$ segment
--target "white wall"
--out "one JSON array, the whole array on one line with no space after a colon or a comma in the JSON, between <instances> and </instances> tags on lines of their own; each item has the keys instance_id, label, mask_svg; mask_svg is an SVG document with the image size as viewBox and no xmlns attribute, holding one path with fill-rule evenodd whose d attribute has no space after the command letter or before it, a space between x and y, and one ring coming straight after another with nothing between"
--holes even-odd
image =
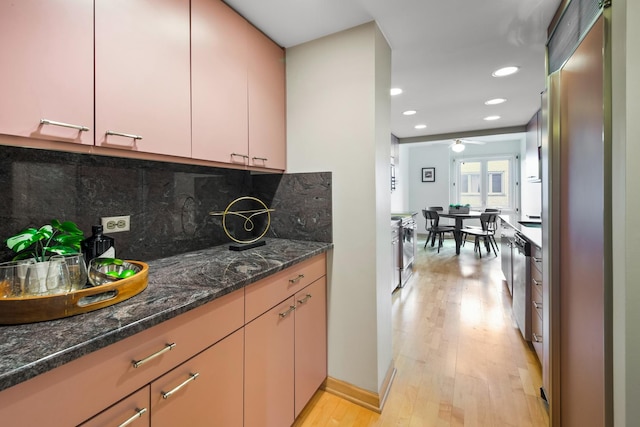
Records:
<instances>
[{"instance_id":1,"label":"white wall","mask_svg":"<svg viewBox=\"0 0 640 427\"><path fill-rule=\"evenodd\" d=\"M333 179L333 257L329 273L328 318L329 326L329 376L377 393L392 362L391 296L389 292L391 264L389 220L390 212L390 147L390 85L391 55L389 47L374 22L287 49L287 172L331 171Z\"/></svg>"},{"instance_id":2,"label":"white wall","mask_svg":"<svg viewBox=\"0 0 640 427\"><path fill-rule=\"evenodd\" d=\"M640 211L640 192L637 187L640 182L640 145L637 141L640 137L640 66L640 46L637 42L640 38L640 2L628 0L612 1L612 114L613 144L612 167L612 231L613 271L613 358L614 424L619 427L636 425L640 419L640 406L637 399L640 394L640 336L638 326L640 322L640 265L640 230L637 226L637 216Z\"/></svg>"}]
</instances>

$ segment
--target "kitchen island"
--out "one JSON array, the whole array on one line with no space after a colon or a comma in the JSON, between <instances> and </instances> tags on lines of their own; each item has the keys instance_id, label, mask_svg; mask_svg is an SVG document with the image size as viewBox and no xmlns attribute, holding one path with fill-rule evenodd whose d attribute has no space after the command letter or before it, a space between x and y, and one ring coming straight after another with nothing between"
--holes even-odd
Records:
<instances>
[{"instance_id":1,"label":"kitchen island","mask_svg":"<svg viewBox=\"0 0 640 427\"><path fill-rule=\"evenodd\" d=\"M0 327L0 386L3 391L0 400L0 413L16 413L11 407L17 393L5 394L46 377L54 379L57 372L84 360L94 360L101 354L119 348L118 354L139 343L144 344L151 338L168 339L172 330L164 331L165 325L177 325L176 331L193 335L187 339L186 347L193 346L196 354L209 344L196 342L213 330L220 330L215 341L237 335L234 331L243 333L242 326L270 307L257 307L252 319L244 309L246 289L249 304L249 288L261 293L261 298L254 298L258 304L283 287L270 286L271 278L287 282L283 274L296 274L287 280L300 288L325 274L325 253L333 247L331 243L299 241L282 239L267 239L267 245L242 252L230 251L226 245L150 261L148 287L140 294L112 306L81 315L46 322ZM174 351L167 341L168 358L183 352L186 345L180 343ZM158 368L164 356L149 363L150 369ZM85 372L82 368L72 375L84 379ZM135 382L141 369L129 372ZM309 268L308 279L297 269ZM161 372L148 374L150 380L156 378ZM130 380L114 378L116 385ZM76 424L89 417L79 415ZM85 394L103 392L90 389ZM125 360L131 369L131 358ZM151 331L162 332L152 336ZM277 305L276 300L268 302Z\"/></svg>"}]
</instances>

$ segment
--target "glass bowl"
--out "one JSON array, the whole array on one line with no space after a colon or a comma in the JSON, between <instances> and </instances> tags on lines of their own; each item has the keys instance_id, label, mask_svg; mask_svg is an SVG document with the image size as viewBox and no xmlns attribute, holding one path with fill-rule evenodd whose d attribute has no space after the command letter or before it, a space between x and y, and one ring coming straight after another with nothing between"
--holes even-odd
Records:
<instances>
[{"instance_id":1,"label":"glass bowl","mask_svg":"<svg viewBox=\"0 0 640 427\"><path fill-rule=\"evenodd\" d=\"M114 282L137 274L141 269L139 266L123 260L112 258L94 258L89 262L88 277L89 283L94 286L99 286L105 284Z\"/></svg>"}]
</instances>

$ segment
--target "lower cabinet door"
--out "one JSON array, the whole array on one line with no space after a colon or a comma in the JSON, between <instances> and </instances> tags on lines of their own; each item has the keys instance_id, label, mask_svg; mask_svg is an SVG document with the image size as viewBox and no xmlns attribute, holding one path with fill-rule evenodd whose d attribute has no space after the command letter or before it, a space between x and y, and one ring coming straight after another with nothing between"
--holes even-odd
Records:
<instances>
[{"instance_id":1,"label":"lower cabinet door","mask_svg":"<svg viewBox=\"0 0 640 427\"><path fill-rule=\"evenodd\" d=\"M150 403L149 386L146 386L102 412L79 426L81 427L110 427L115 426L126 427L150 427Z\"/></svg>"},{"instance_id":2,"label":"lower cabinet door","mask_svg":"<svg viewBox=\"0 0 640 427\"><path fill-rule=\"evenodd\" d=\"M211 347L151 383L151 422L154 427L199 426L219 426L230 427L243 425L243 354L244 334L242 328Z\"/></svg>"},{"instance_id":3,"label":"lower cabinet door","mask_svg":"<svg viewBox=\"0 0 640 427\"><path fill-rule=\"evenodd\" d=\"M297 417L327 376L327 328L326 305L326 277L322 277L295 295L296 308L295 317L295 416Z\"/></svg>"},{"instance_id":4,"label":"lower cabinet door","mask_svg":"<svg viewBox=\"0 0 640 427\"><path fill-rule=\"evenodd\" d=\"M260 426L277 427L290 426L294 420L294 298L291 297L260 316L245 326L245 405L244 409L245 419L244 427L256 427Z\"/></svg>"}]
</instances>

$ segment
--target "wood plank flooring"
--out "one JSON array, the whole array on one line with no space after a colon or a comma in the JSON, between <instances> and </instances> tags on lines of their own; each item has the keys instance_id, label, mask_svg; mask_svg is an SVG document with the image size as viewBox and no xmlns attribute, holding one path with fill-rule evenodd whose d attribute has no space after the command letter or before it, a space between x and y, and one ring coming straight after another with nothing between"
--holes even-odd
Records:
<instances>
[{"instance_id":1,"label":"wood plank flooring","mask_svg":"<svg viewBox=\"0 0 640 427\"><path fill-rule=\"evenodd\" d=\"M407 285L393 294L393 351L397 373L382 414L378 414L326 392L318 391L294 423L296 427L351 426L406 426L411 427L488 426L540 427L549 425L548 414L540 397L541 369L533 349L522 338L511 312L511 298L503 282L499 258L484 252L481 260L473 252L473 245L467 244L456 257L453 240L446 240L438 255L436 248L423 249L424 240L418 242L415 273Z\"/></svg>"}]
</instances>

